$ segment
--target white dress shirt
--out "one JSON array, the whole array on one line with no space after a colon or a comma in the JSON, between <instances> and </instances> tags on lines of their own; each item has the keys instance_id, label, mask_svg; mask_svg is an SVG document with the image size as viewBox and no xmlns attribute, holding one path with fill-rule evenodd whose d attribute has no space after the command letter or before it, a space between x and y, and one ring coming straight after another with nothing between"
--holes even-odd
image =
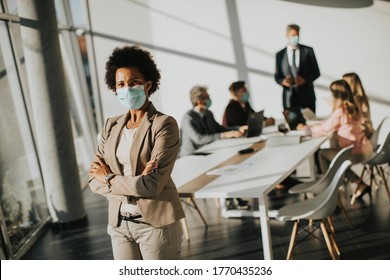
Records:
<instances>
[{"instance_id":1,"label":"white dress shirt","mask_svg":"<svg viewBox=\"0 0 390 280\"><path fill-rule=\"evenodd\" d=\"M287 52L288 62L291 68L292 65L293 51L294 48L290 45L288 45L287 48ZM296 68L299 69L300 55L300 51L298 46L294 49L296 49L295 54L295 60Z\"/></svg>"}]
</instances>

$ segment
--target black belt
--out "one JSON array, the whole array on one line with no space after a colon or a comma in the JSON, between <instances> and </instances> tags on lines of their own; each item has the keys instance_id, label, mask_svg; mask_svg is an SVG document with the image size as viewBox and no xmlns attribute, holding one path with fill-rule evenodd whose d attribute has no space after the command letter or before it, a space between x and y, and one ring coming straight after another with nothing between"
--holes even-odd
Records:
<instances>
[{"instance_id":1,"label":"black belt","mask_svg":"<svg viewBox=\"0 0 390 280\"><path fill-rule=\"evenodd\" d=\"M135 223L140 224L140 223L149 225L149 224L143 221L137 220L143 217L142 216L141 214L137 214L139 215L126 216L120 215L120 219L126 221L134 222Z\"/></svg>"}]
</instances>

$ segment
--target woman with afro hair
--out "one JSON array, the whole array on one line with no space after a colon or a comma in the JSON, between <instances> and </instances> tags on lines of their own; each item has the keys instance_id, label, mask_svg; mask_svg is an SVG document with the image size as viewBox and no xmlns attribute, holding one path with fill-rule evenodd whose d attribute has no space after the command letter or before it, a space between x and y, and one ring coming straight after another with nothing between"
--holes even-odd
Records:
<instances>
[{"instance_id":1,"label":"woman with afro hair","mask_svg":"<svg viewBox=\"0 0 390 280\"><path fill-rule=\"evenodd\" d=\"M89 185L92 191L106 197L109 203L109 222L107 231L111 238L114 259L179 259L182 237L182 230L179 220L185 217L175 185L171 177L171 173L176 159L179 147L179 130L175 119L156 110L149 98L159 88L160 78L160 73L150 53L141 47L135 46L125 46L114 49L106 64L105 83L115 94L119 102L128 109L127 113L116 117L108 118L103 127L95 159L91 164Z\"/></svg>"}]
</instances>

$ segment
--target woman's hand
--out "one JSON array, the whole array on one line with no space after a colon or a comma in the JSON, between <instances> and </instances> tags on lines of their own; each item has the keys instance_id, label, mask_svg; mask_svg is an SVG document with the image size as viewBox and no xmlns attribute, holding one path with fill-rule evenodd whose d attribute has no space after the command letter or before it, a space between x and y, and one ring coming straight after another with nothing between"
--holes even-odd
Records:
<instances>
[{"instance_id":1,"label":"woman's hand","mask_svg":"<svg viewBox=\"0 0 390 280\"><path fill-rule=\"evenodd\" d=\"M305 130L307 126L301 123L299 123L296 128L296 130Z\"/></svg>"},{"instance_id":2,"label":"woman's hand","mask_svg":"<svg viewBox=\"0 0 390 280\"><path fill-rule=\"evenodd\" d=\"M155 160L151 160L147 163L145 168L141 175L143 175L144 176L149 174L153 172L158 168L158 163L156 158Z\"/></svg>"},{"instance_id":3,"label":"woman's hand","mask_svg":"<svg viewBox=\"0 0 390 280\"><path fill-rule=\"evenodd\" d=\"M89 176L93 177L102 182L102 183L106 183L106 181L105 177L110 173L112 173L110 169L103 159L97 156L96 157L94 162L91 162L91 167L89 171Z\"/></svg>"},{"instance_id":4,"label":"woman's hand","mask_svg":"<svg viewBox=\"0 0 390 280\"><path fill-rule=\"evenodd\" d=\"M239 127L239 131L241 134L245 134L245 133L248 129L248 125L244 125Z\"/></svg>"}]
</instances>

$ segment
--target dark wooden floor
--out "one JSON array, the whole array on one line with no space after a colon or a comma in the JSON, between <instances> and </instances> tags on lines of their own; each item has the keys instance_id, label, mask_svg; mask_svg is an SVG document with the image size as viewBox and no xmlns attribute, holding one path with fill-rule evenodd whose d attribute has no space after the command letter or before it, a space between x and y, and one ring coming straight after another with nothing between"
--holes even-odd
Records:
<instances>
[{"instance_id":1,"label":"dark wooden floor","mask_svg":"<svg viewBox=\"0 0 390 280\"><path fill-rule=\"evenodd\" d=\"M206 228L192 208L185 207L188 224L190 229L191 242L183 241L181 259L203 260L220 259L263 259L260 228L258 219L251 218L235 219L225 219L221 217L216 207L214 200L197 200L210 226ZM380 188L378 192L373 191L373 198L371 203L368 196L364 197L363 201L359 201L352 207L346 200L353 190L342 196L353 224L353 228L349 227L344 217L340 211L336 211L334 218L334 224L336 231L336 239L339 245L342 259L390 259L390 205L385 195L384 188ZM23 258L28 260L39 259L43 260L52 259L58 260L77 259L99 260L104 259L112 259L110 240L106 232L107 218L107 203L106 199L92 193L87 187L84 192L84 197L88 220L88 224L76 229L59 231L50 229L46 232ZM292 227L291 223L271 220L271 229L274 257L276 259L285 259ZM329 254L323 242L312 237L306 239L296 246L293 257L295 259L315 260L330 259ZM282 192L272 193L269 197L270 209L276 209L299 198ZM298 235L298 242L303 239Z\"/></svg>"}]
</instances>

